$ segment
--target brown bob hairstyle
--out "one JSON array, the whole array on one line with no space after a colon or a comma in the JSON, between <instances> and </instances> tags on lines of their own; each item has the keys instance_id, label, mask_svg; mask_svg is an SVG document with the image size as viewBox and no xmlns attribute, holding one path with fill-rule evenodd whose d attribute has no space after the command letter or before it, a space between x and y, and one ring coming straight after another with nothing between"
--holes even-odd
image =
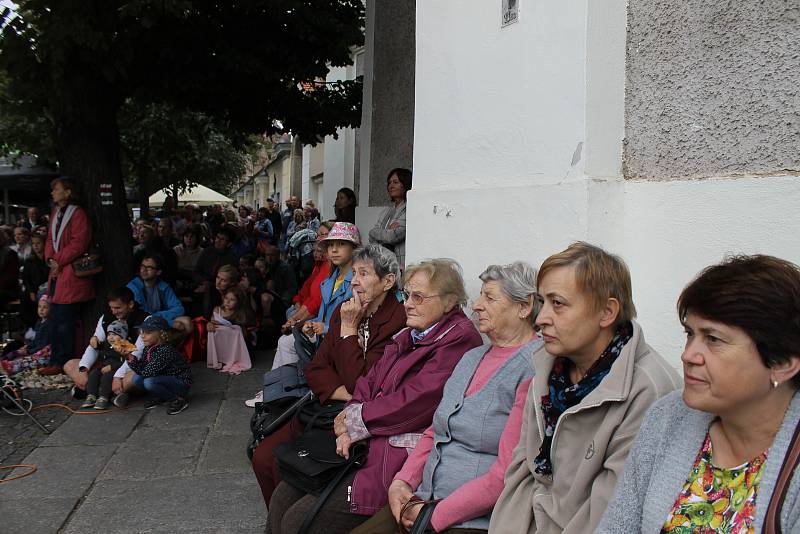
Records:
<instances>
[{"instance_id":1,"label":"brown bob hairstyle","mask_svg":"<svg viewBox=\"0 0 800 534\"><path fill-rule=\"evenodd\" d=\"M582 241L571 243L564 251L550 256L542 263L537 276L537 287L541 287L542 280L548 272L559 267L573 267L578 286L585 295L594 302L595 309L600 310L605 306L609 298L615 298L620 306L614 328L637 317L632 295L630 272L625 262L618 256L607 252L601 248Z\"/></svg>"},{"instance_id":2,"label":"brown bob hairstyle","mask_svg":"<svg viewBox=\"0 0 800 534\"><path fill-rule=\"evenodd\" d=\"M793 357L800 357L800 268L791 262L767 255L741 255L727 258L720 263L704 269L682 292L677 303L678 316L683 323L690 312L706 319L742 329L754 340L761 359L766 367L788 362ZM796 388L800 388L800 374L793 376L792 383Z\"/></svg>"},{"instance_id":3,"label":"brown bob hairstyle","mask_svg":"<svg viewBox=\"0 0 800 534\"><path fill-rule=\"evenodd\" d=\"M50 183L51 190L56 184L60 184L64 190L70 191L69 198L69 204L77 204L79 197L77 185L74 180L67 176L61 176L52 180Z\"/></svg>"}]
</instances>

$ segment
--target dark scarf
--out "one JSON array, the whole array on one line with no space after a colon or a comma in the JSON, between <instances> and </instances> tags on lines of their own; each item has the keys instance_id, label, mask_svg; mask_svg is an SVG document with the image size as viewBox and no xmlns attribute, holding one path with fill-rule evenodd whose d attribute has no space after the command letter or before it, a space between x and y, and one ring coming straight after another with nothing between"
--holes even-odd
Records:
<instances>
[{"instance_id":1,"label":"dark scarf","mask_svg":"<svg viewBox=\"0 0 800 534\"><path fill-rule=\"evenodd\" d=\"M545 426L545 435L538 456L533 460L536 473L552 478L551 448L554 431L559 418L568 409L578 404L596 388L609 372L612 365L633 335L632 323L627 322L618 327L611 342L582 379L576 384L572 384L569 374L572 365L571 361L563 357L556 358L549 377L549 393L541 397L541 405Z\"/></svg>"}]
</instances>

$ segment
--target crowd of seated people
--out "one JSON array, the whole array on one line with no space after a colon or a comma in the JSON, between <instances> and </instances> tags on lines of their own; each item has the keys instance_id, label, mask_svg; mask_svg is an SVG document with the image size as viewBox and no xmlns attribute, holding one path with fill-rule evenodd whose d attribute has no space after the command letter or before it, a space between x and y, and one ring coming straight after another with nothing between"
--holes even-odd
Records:
<instances>
[{"instance_id":1,"label":"crowd of seated people","mask_svg":"<svg viewBox=\"0 0 800 534\"><path fill-rule=\"evenodd\" d=\"M800 531L800 477L793 477L791 457L800 423L800 266L771 256L733 256L703 270L678 296L676 323L684 327L683 378L647 341L634 304L630 273L623 259L592 244L577 242L551 255L537 268L523 261L487 266L480 276L481 290L470 306L460 267L455 260L436 258L404 265L404 247L389 241L404 233L405 192L410 188L410 174L395 168L386 183L394 203L381 218L367 245L351 221L316 222L315 208L292 196L281 213L273 202L260 210L165 206L159 222L135 221L136 277L105 295L108 306L82 355L70 359L55 323L74 313L73 304L91 298L69 270L70 259L85 245L79 233L85 221L68 178L53 182L54 209L44 231L37 231L38 213L29 217L33 231L0 231L0 263L14 270L14 284L0 287L0 298L18 298L33 311L29 340L3 355L3 372L59 367L76 383L72 391L86 410L125 406L134 392L147 392L146 409L164 405L171 415L186 410L192 382L191 362L199 350L209 368L234 374L249 370L254 347L275 346L274 370L311 360L303 369L314 407L337 409L329 433L331 453L346 459L360 454L358 466L335 478L322 497L283 475L278 457L288 444L302 442L309 421L296 414L254 446L251 463L267 508L267 533L350 532L358 534L428 531L457 533L728 533ZM292 259L304 232L313 233L310 265ZM335 207L350 218L351 196L343 192ZM260 410L269 405L261 392L245 403Z\"/></svg>"}]
</instances>

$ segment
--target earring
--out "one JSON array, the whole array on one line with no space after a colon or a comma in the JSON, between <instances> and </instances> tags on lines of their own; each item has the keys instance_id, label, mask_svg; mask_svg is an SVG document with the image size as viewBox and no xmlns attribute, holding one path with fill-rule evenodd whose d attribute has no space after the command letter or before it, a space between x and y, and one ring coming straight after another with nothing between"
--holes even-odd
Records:
<instances>
[{"instance_id":1,"label":"earring","mask_svg":"<svg viewBox=\"0 0 800 534\"><path fill-rule=\"evenodd\" d=\"M779 386L779 382L778 381L773 379L771 382L773 387L773 389L775 389Z\"/></svg>"}]
</instances>

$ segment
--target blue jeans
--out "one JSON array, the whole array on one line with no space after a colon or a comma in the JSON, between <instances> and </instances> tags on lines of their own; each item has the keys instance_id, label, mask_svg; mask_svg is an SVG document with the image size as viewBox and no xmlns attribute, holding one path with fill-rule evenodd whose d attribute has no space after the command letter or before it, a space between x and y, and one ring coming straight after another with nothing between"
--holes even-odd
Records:
<instances>
[{"instance_id":1,"label":"blue jeans","mask_svg":"<svg viewBox=\"0 0 800 534\"><path fill-rule=\"evenodd\" d=\"M50 327L51 353L49 365L63 366L65 362L74 356L75 335L77 318L81 307L81 303L61 304L52 303L50 306L50 315L49 319Z\"/></svg>"},{"instance_id":2,"label":"blue jeans","mask_svg":"<svg viewBox=\"0 0 800 534\"><path fill-rule=\"evenodd\" d=\"M189 389L184 380L174 376L159 375L159 376L144 378L138 374L134 374L132 380L133 384L138 388L143 389L157 398L164 401L168 401L173 400L177 397L185 397Z\"/></svg>"}]
</instances>

